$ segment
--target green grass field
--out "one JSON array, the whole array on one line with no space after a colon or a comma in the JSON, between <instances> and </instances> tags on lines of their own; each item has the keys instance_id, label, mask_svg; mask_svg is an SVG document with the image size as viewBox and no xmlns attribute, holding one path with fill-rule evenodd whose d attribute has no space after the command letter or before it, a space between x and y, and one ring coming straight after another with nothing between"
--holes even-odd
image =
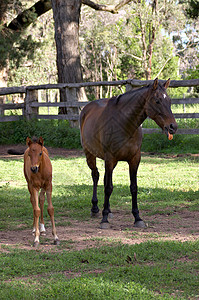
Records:
<instances>
[{"instance_id":1,"label":"green grass field","mask_svg":"<svg viewBox=\"0 0 199 300\"><path fill-rule=\"evenodd\" d=\"M199 291L197 278L199 270L198 254L199 246L199 241L193 240L183 242L179 240L144 240L140 243L132 245L124 244L118 240L103 239L103 243L96 235L98 242L98 247L86 248L78 251L66 246L67 240L58 246L45 251L41 246L36 249L24 249L18 245L12 246L1 243L0 266L0 299L119 299L198 299ZM191 213L198 212L198 181L199 175L198 166L199 158L195 156L176 157L154 156L143 155L138 174L138 200L140 211L145 217L166 214L178 213L185 210ZM70 221L77 220L82 223L90 219L91 198L92 190L91 176L84 157L69 158L56 157L52 159L53 171L53 204L55 209L56 221L57 226L70 226ZM29 199L29 195L23 173L23 159L0 159L0 235L11 229L16 235L23 230L32 228L32 209ZM111 207L113 212L122 209L130 214L131 208L131 200L129 188L128 165L121 161L113 172L114 189L111 199ZM99 206L102 210L103 202L103 180L104 162L98 159L98 167L101 174L99 184ZM45 209L45 219L50 220ZM198 228L193 228L194 233ZM135 252L137 258L134 260Z\"/></svg>"}]
</instances>

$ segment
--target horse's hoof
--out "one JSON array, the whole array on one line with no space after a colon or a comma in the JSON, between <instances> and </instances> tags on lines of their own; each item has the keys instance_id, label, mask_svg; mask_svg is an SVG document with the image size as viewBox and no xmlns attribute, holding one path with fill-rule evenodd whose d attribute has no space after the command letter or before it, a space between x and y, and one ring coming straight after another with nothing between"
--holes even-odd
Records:
<instances>
[{"instance_id":1,"label":"horse's hoof","mask_svg":"<svg viewBox=\"0 0 199 300\"><path fill-rule=\"evenodd\" d=\"M111 211L108 215L108 218L113 219L114 216L112 212Z\"/></svg>"},{"instance_id":2,"label":"horse's hoof","mask_svg":"<svg viewBox=\"0 0 199 300\"><path fill-rule=\"evenodd\" d=\"M99 213L99 212L96 213L91 211L91 217L96 218L98 218L100 214Z\"/></svg>"},{"instance_id":3,"label":"horse's hoof","mask_svg":"<svg viewBox=\"0 0 199 300\"><path fill-rule=\"evenodd\" d=\"M54 239L54 245L60 245L60 240L56 239L55 241Z\"/></svg>"},{"instance_id":4,"label":"horse's hoof","mask_svg":"<svg viewBox=\"0 0 199 300\"><path fill-rule=\"evenodd\" d=\"M145 221L140 220L142 221L138 221L134 223L134 227L141 228L146 228L147 227L144 222Z\"/></svg>"},{"instance_id":5,"label":"horse's hoof","mask_svg":"<svg viewBox=\"0 0 199 300\"><path fill-rule=\"evenodd\" d=\"M37 241L36 241L33 243L33 247L38 247L39 246L39 242Z\"/></svg>"},{"instance_id":6,"label":"horse's hoof","mask_svg":"<svg viewBox=\"0 0 199 300\"><path fill-rule=\"evenodd\" d=\"M110 227L110 226L109 222L101 222L100 224L100 228L103 229L109 229Z\"/></svg>"}]
</instances>

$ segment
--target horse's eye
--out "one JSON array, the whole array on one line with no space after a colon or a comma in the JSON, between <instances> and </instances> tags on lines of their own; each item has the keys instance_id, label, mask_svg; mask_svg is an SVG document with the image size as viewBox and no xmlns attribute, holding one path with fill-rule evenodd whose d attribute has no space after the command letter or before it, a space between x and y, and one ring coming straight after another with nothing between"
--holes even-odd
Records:
<instances>
[{"instance_id":1,"label":"horse's eye","mask_svg":"<svg viewBox=\"0 0 199 300\"><path fill-rule=\"evenodd\" d=\"M42 152L40 152L39 156L43 155L42 154Z\"/></svg>"},{"instance_id":2,"label":"horse's eye","mask_svg":"<svg viewBox=\"0 0 199 300\"><path fill-rule=\"evenodd\" d=\"M158 99L157 99L154 101L158 104L160 104L160 100Z\"/></svg>"}]
</instances>

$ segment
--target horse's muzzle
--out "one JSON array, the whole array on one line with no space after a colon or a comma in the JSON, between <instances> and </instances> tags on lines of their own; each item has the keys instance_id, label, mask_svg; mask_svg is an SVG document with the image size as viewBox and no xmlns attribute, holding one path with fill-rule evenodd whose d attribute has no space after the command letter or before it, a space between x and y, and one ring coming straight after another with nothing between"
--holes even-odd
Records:
<instances>
[{"instance_id":1,"label":"horse's muzzle","mask_svg":"<svg viewBox=\"0 0 199 300\"><path fill-rule=\"evenodd\" d=\"M171 134L175 134L177 130L177 126L178 128L177 123L172 123L168 126L165 126L165 132L168 133L169 132Z\"/></svg>"},{"instance_id":2,"label":"horse's muzzle","mask_svg":"<svg viewBox=\"0 0 199 300\"><path fill-rule=\"evenodd\" d=\"M31 171L35 174L38 172L39 168L38 166L33 166L32 168L31 166Z\"/></svg>"}]
</instances>

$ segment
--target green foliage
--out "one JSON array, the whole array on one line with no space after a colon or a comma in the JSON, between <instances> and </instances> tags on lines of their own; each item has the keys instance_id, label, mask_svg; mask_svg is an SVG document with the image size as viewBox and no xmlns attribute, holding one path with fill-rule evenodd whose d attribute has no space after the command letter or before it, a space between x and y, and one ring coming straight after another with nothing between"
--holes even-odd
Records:
<instances>
[{"instance_id":1,"label":"green foliage","mask_svg":"<svg viewBox=\"0 0 199 300\"><path fill-rule=\"evenodd\" d=\"M12 122L4 122L0 123L0 144L24 144L28 135L29 137L36 136L43 136L46 146L48 146L72 149L73 148L81 148L80 138L80 134L79 129L71 128L67 120L33 120L29 121L23 120ZM149 152L174 153L198 153L199 145L199 136L195 135L180 135L176 134L172 141L168 141L168 140L165 134L145 134L143 140L142 147L142 151ZM179 128L198 128L198 123L197 119L195 120L179 120L178 122ZM143 127L148 128L152 127L153 128L158 126L149 120L145 120Z\"/></svg>"},{"instance_id":2,"label":"green foliage","mask_svg":"<svg viewBox=\"0 0 199 300\"><path fill-rule=\"evenodd\" d=\"M46 146L56 147L72 149L73 148L81 148L80 138L80 134L79 129L71 128L69 125L68 121L62 120L30 120L32 121L20 120L22 121L8 122L4 122L0 123L0 144L24 144L28 135L29 137L36 136L43 136ZM142 151L149 152L174 153L198 153L199 145L199 137L196 135L180 135L176 134L172 141L168 141L168 140L165 134L145 134L143 140L142 147ZM179 120L178 122L179 128L198 128L198 120ZM146 120L143 127L148 128L153 127L151 128L157 127L154 123L149 121L151 120Z\"/></svg>"},{"instance_id":3,"label":"green foliage","mask_svg":"<svg viewBox=\"0 0 199 300\"><path fill-rule=\"evenodd\" d=\"M198 79L199 77L199 66L198 64L195 68L187 70L187 79ZM199 86L198 86L194 87L194 89L193 96L198 97L199 97Z\"/></svg>"},{"instance_id":4,"label":"green foliage","mask_svg":"<svg viewBox=\"0 0 199 300\"><path fill-rule=\"evenodd\" d=\"M9 86L18 85L38 84L47 83L51 83L56 82L57 77L56 62L56 51L54 37L54 31L52 19L52 12L47 12L44 16L40 17L40 23L32 24L27 31L22 35L13 48L11 53L11 57L9 61L10 66L9 75L8 82L9 80Z\"/></svg>"},{"instance_id":5,"label":"green foliage","mask_svg":"<svg viewBox=\"0 0 199 300\"><path fill-rule=\"evenodd\" d=\"M187 15L191 18L196 19L199 17L199 2L196 0L189 0L185 2L188 2L188 6L186 10Z\"/></svg>"},{"instance_id":6,"label":"green foliage","mask_svg":"<svg viewBox=\"0 0 199 300\"><path fill-rule=\"evenodd\" d=\"M155 134L145 134L143 140L142 147L142 151L148 152L165 153L198 153L199 145L199 136L197 135L185 135L179 134L181 135L175 135L172 141L169 141L165 135L163 134L157 134L153 133Z\"/></svg>"},{"instance_id":7,"label":"green foliage","mask_svg":"<svg viewBox=\"0 0 199 300\"><path fill-rule=\"evenodd\" d=\"M55 147L76 148L81 148L80 141L80 134L78 129L72 129L69 125L68 121L56 120L33 120L29 122L25 120L21 120L22 121L0 123L0 144L17 144L19 143L24 144L28 135L29 137L36 136L43 136L45 143L45 145Z\"/></svg>"}]
</instances>

